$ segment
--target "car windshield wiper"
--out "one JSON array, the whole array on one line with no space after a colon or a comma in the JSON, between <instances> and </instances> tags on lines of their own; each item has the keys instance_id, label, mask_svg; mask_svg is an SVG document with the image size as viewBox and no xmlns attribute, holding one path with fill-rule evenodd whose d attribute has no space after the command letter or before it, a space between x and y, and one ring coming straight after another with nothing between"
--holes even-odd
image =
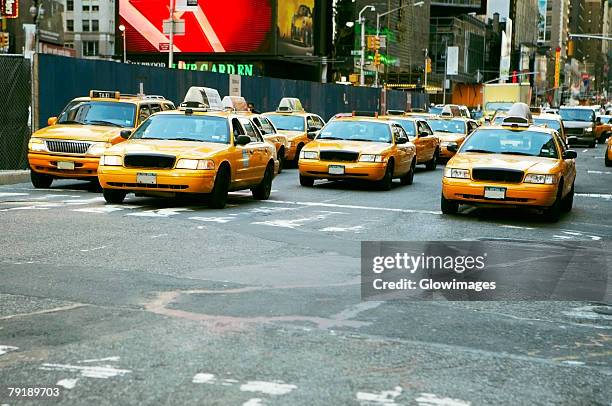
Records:
<instances>
[{"instance_id":1,"label":"car windshield wiper","mask_svg":"<svg viewBox=\"0 0 612 406\"><path fill-rule=\"evenodd\" d=\"M536 156L534 155L529 153L521 152L503 151L505 152L500 152L500 154L508 155L512 155L529 156Z\"/></svg>"},{"instance_id":2,"label":"car windshield wiper","mask_svg":"<svg viewBox=\"0 0 612 406\"><path fill-rule=\"evenodd\" d=\"M204 142L203 140L191 138L183 137L179 138L174 138L171 140L188 141L193 141L200 142Z\"/></svg>"},{"instance_id":3,"label":"car windshield wiper","mask_svg":"<svg viewBox=\"0 0 612 406\"><path fill-rule=\"evenodd\" d=\"M335 137L320 137L317 139L322 140L320 139L331 140L342 140L345 138Z\"/></svg>"},{"instance_id":4,"label":"car windshield wiper","mask_svg":"<svg viewBox=\"0 0 612 406\"><path fill-rule=\"evenodd\" d=\"M353 139L349 139L349 141L355 141L372 142L380 142L382 141L377 141L370 139L359 138L355 138Z\"/></svg>"},{"instance_id":5,"label":"car windshield wiper","mask_svg":"<svg viewBox=\"0 0 612 406\"><path fill-rule=\"evenodd\" d=\"M59 124L84 124L83 122L72 120L65 120L67 121L63 121L56 123Z\"/></svg>"},{"instance_id":6,"label":"car windshield wiper","mask_svg":"<svg viewBox=\"0 0 612 406\"><path fill-rule=\"evenodd\" d=\"M87 124L97 124L101 125L119 127L123 127L123 126L116 123L111 122L102 120L91 120L93 121L88 121L84 123Z\"/></svg>"},{"instance_id":7,"label":"car windshield wiper","mask_svg":"<svg viewBox=\"0 0 612 406\"><path fill-rule=\"evenodd\" d=\"M453 132L448 130L433 130L437 132L447 133L451 133L451 134L455 132Z\"/></svg>"},{"instance_id":8,"label":"car windshield wiper","mask_svg":"<svg viewBox=\"0 0 612 406\"><path fill-rule=\"evenodd\" d=\"M464 151L465 152L483 153L495 153L497 152L483 149L469 149Z\"/></svg>"}]
</instances>

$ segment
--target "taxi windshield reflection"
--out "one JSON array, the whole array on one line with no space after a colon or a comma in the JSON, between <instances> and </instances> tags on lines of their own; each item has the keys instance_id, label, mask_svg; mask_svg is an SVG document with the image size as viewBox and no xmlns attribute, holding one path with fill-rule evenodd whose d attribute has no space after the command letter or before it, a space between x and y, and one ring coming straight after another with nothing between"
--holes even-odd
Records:
<instances>
[{"instance_id":1,"label":"taxi windshield reflection","mask_svg":"<svg viewBox=\"0 0 612 406\"><path fill-rule=\"evenodd\" d=\"M464 143L459 152L466 153L487 153L528 156L551 158L558 158L558 154L557 147L552 136L546 133L533 131L517 131L498 129L493 130L482 130L474 132Z\"/></svg>"},{"instance_id":2,"label":"taxi windshield reflection","mask_svg":"<svg viewBox=\"0 0 612 406\"><path fill-rule=\"evenodd\" d=\"M357 141L392 143L390 128L388 124L382 123L363 121L334 121L327 124L323 129L317 139L322 140L338 140Z\"/></svg>"},{"instance_id":3,"label":"taxi windshield reflection","mask_svg":"<svg viewBox=\"0 0 612 406\"><path fill-rule=\"evenodd\" d=\"M134 127L136 106L130 103L112 102L94 102L88 101L84 102L74 102L67 106L61 114L57 122L59 124L80 124L97 125L121 127Z\"/></svg>"},{"instance_id":4,"label":"taxi windshield reflection","mask_svg":"<svg viewBox=\"0 0 612 406\"><path fill-rule=\"evenodd\" d=\"M133 139L155 139L185 141L190 141L209 142L227 144L230 142L230 134L228 120L222 117L205 116L170 115L159 115L149 117L133 134Z\"/></svg>"}]
</instances>

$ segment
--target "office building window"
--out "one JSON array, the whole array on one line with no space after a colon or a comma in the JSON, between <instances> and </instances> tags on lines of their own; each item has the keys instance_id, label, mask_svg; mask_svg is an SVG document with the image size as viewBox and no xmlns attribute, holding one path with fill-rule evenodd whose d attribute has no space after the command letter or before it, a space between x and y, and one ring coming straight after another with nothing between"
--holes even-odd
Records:
<instances>
[{"instance_id":1,"label":"office building window","mask_svg":"<svg viewBox=\"0 0 612 406\"><path fill-rule=\"evenodd\" d=\"M90 10L90 6L88 5L83 4L82 9L84 11L88 11Z\"/></svg>"},{"instance_id":2,"label":"office building window","mask_svg":"<svg viewBox=\"0 0 612 406\"><path fill-rule=\"evenodd\" d=\"M82 24L83 28L82 32L89 32L90 30L90 21L88 20L83 20Z\"/></svg>"},{"instance_id":3,"label":"office building window","mask_svg":"<svg viewBox=\"0 0 612 406\"><path fill-rule=\"evenodd\" d=\"M99 21L97 20L92 20L91 23L91 31L94 32L98 32L99 30Z\"/></svg>"},{"instance_id":4,"label":"office building window","mask_svg":"<svg viewBox=\"0 0 612 406\"><path fill-rule=\"evenodd\" d=\"M99 53L99 45L98 41L83 41L83 55L86 56L97 56Z\"/></svg>"},{"instance_id":5,"label":"office building window","mask_svg":"<svg viewBox=\"0 0 612 406\"><path fill-rule=\"evenodd\" d=\"M92 11L99 11L99 5L92 5L91 8Z\"/></svg>"},{"instance_id":6,"label":"office building window","mask_svg":"<svg viewBox=\"0 0 612 406\"><path fill-rule=\"evenodd\" d=\"M67 11L73 11L74 9L74 0L67 0Z\"/></svg>"},{"instance_id":7,"label":"office building window","mask_svg":"<svg viewBox=\"0 0 612 406\"><path fill-rule=\"evenodd\" d=\"M66 30L69 32L73 32L74 30L74 20L68 19L70 20L66 20Z\"/></svg>"}]
</instances>

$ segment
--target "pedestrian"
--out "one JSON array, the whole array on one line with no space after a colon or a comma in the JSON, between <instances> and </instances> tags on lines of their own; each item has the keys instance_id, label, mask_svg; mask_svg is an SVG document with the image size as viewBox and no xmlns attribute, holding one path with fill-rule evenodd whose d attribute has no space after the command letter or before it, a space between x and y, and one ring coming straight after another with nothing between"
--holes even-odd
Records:
<instances>
[{"instance_id":1,"label":"pedestrian","mask_svg":"<svg viewBox=\"0 0 612 406\"><path fill-rule=\"evenodd\" d=\"M248 107L249 111L255 114L260 114L262 113L257 110L252 102L248 102Z\"/></svg>"}]
</instances>

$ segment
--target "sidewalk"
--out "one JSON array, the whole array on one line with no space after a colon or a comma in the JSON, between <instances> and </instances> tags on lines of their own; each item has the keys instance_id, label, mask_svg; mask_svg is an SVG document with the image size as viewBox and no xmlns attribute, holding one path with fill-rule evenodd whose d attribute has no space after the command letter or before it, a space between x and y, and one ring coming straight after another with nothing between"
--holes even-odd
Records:
<instances>
[{"instance_id":1,"label":"sidewalk","mask_svg":"<svg viewBox=\"0 0 612 406\"><path fill-rule=\"evenodd\" d=\"M26 183L30 181L30 170L0 170L0 185L5 185L22 183Z\"/></svg>"}]
</instances>

